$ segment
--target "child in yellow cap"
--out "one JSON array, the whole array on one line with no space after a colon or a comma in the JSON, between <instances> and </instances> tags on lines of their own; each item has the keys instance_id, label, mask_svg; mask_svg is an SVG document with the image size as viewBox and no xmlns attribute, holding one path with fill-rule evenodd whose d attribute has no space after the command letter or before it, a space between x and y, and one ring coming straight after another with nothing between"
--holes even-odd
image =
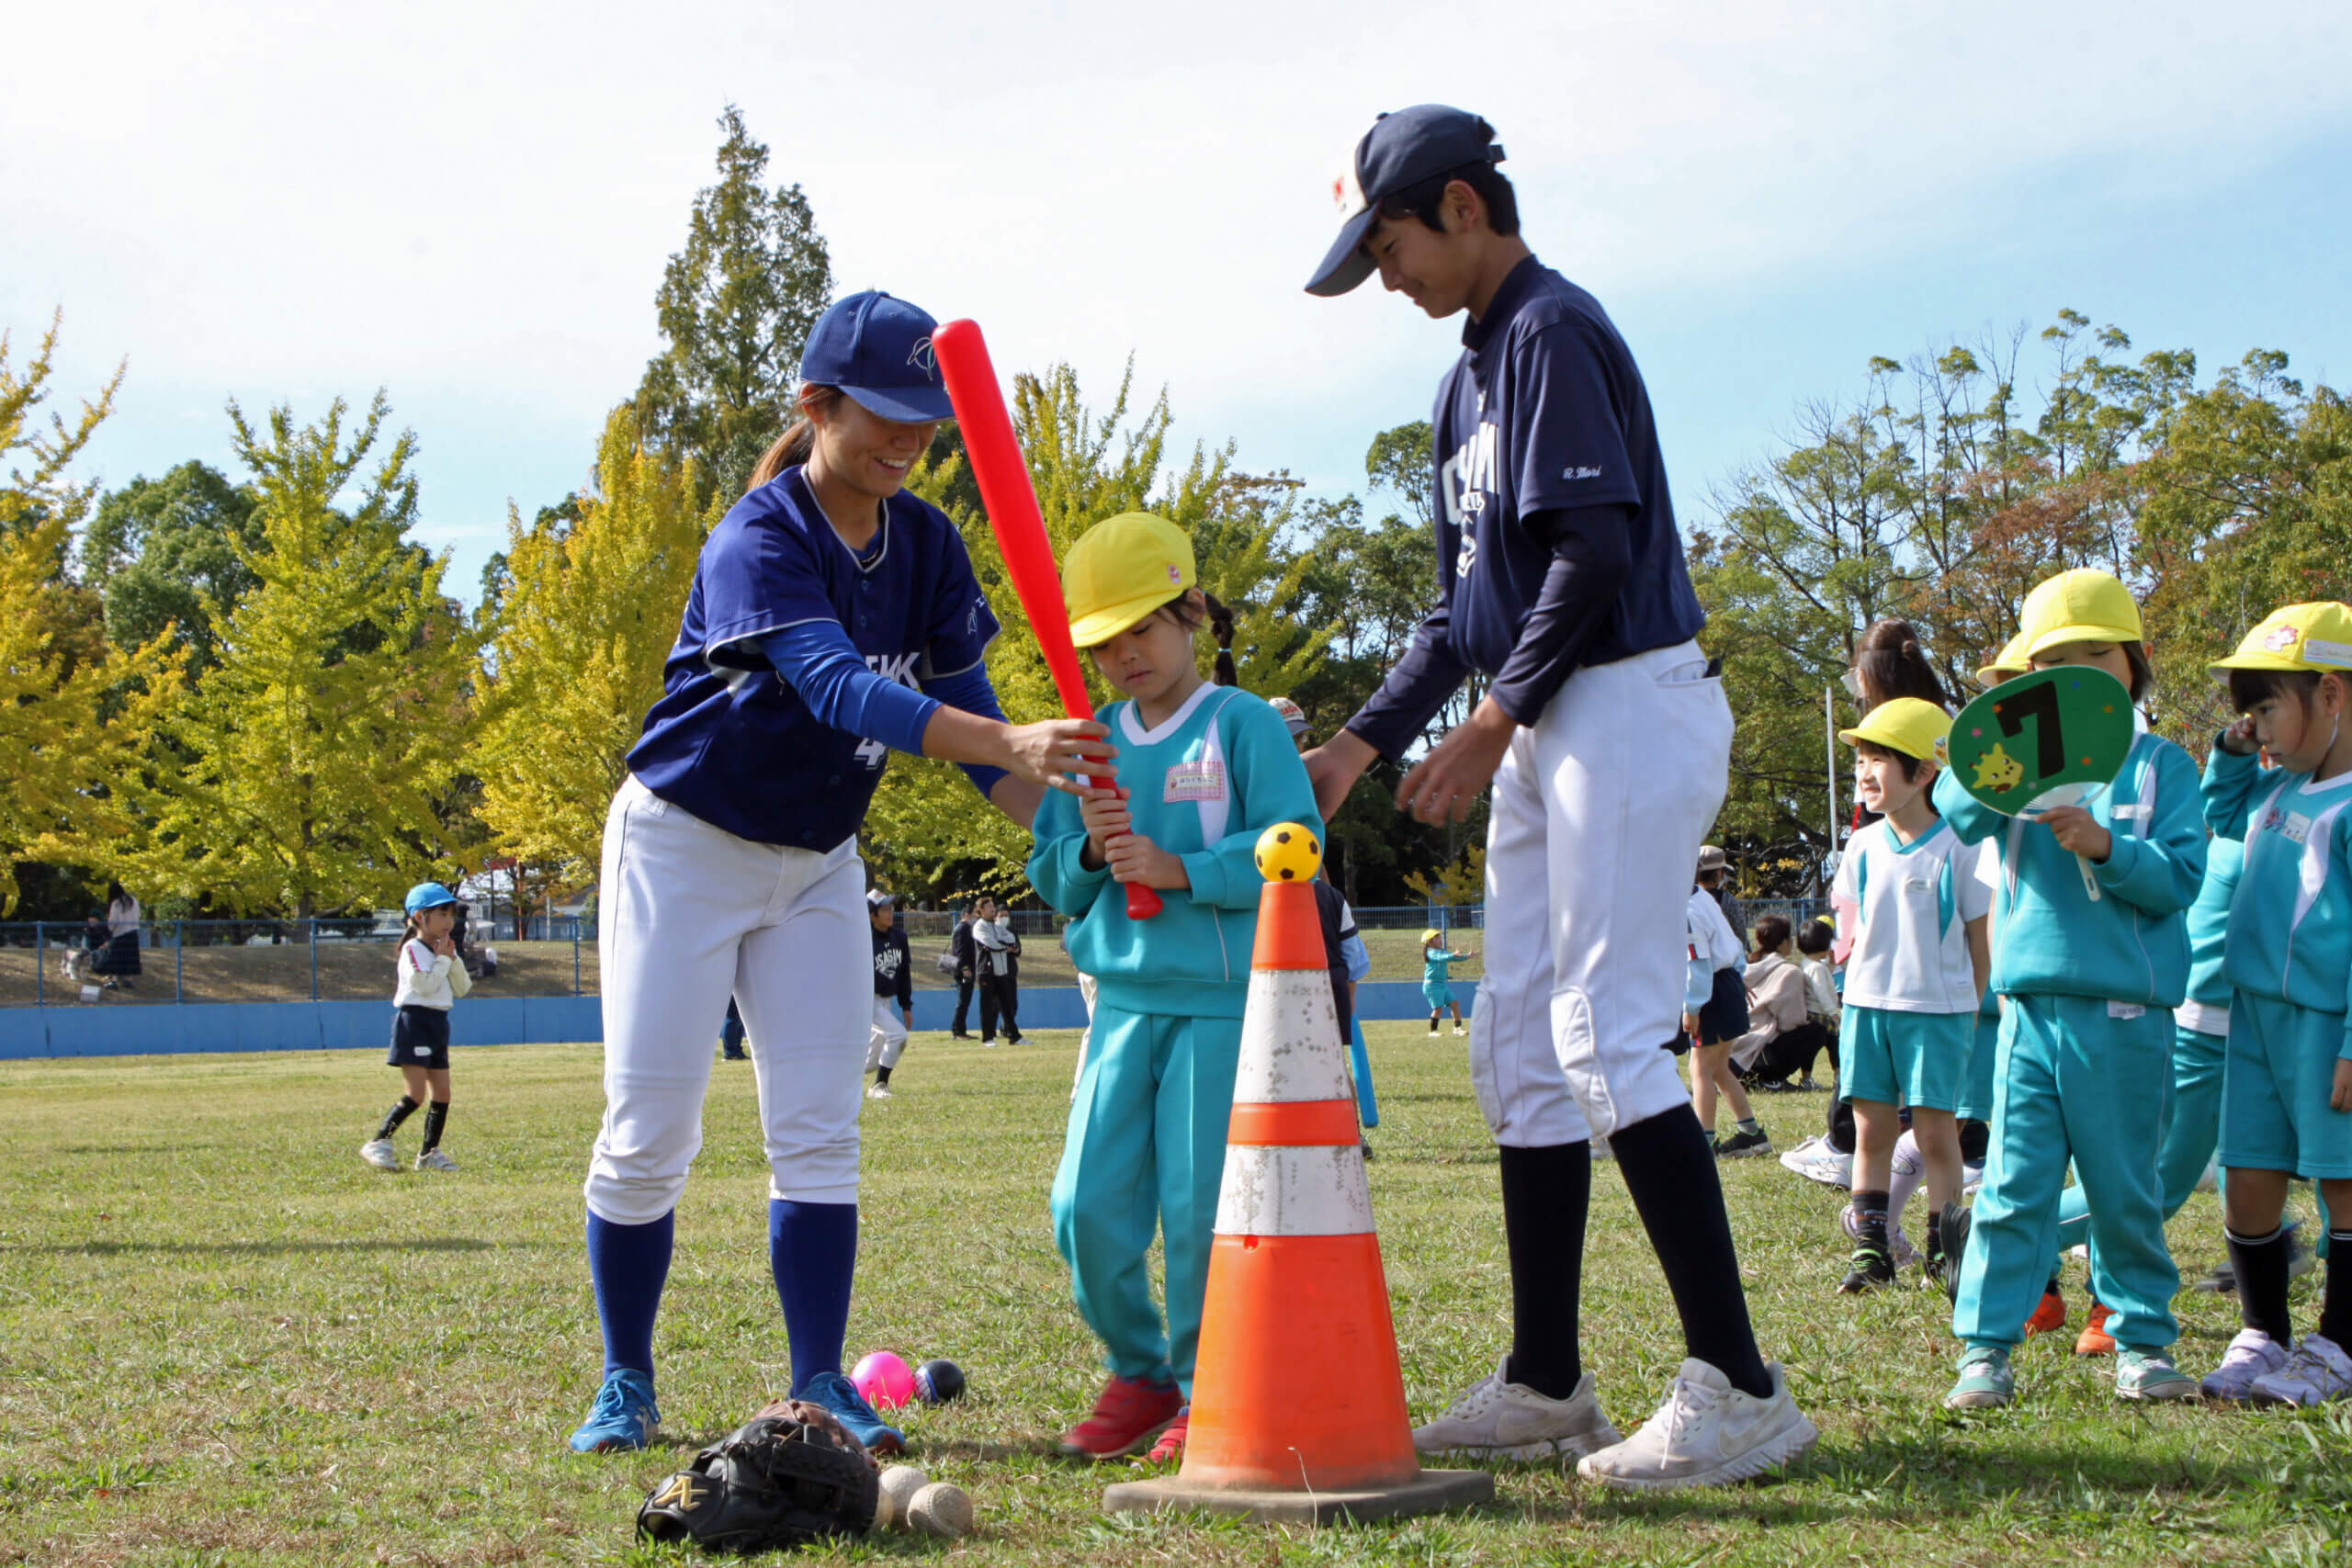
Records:
<instances>
[{"instance_id":1,"label":"child in yellow cap","mask_svg":"<svg viewBox=\"0 0 2352 1568\"><path fill-rule=\"evenodd\" d=\"M2179 1281L2164 1241L2154 1130L2161 1126L2170 1075L2171 1010L2183 1000L2189 959L2184 913L2198 893L2207 857L2193 762L2177 745L2144 732L2136 737L2115 780L2086 803L2008 818L1975 801L1949 771L1935 784L1934 803L1962 841L1997 840L2000 880L1994 905L1993 987L2003 996L1995 1116L1984 1184L1967 1225L1951 1210L1944 1229L1959 1269L1953 1331L1964 1343L1960 1378L1945 1400L1953 1408L2003 1406L2014 1397L2009 1356L2044 1290L2070 1158L2088 1201L2093 1285L2120 1350L2114 1392L2128 1400L2194 1398L2197 1389L2168 1356L2178 1330L2167 1305ZM2138 607L2125 585L2106 572L2085 570L2061 573L2033 589L2021 615L2022 655L2034 669L2083 665L2105 671L2142 700L2152 683ZM2081 870L2086 861L2102 896L2091 898Z\"/></svg>"},{"instance_id":2,"label":"child in yellow cap","mask_svg":"<svg viewBox=\"0 0 2352 1568\"><path fill-rule=\"evenodd\" d=\"M2312 1178L2330 1216L2352 1214L2352 607L2327 602L2288 605L2255 627L2233 656L2217 664L2243 716L2217 738L2204 783L2207 816L2218 836L2245 841L2244 867L2224 934L2223 970L2234 991L2227 1027L2220 1148L2228 1236L2245 1327L2202 1387L2213 1398L2308 1405L2352 1397L2352 1232L2329 1222L2325 1288L2316 1332L2292 1341L2287 1297L2291 1247L2282 1221L2290 1177ZM2276 761L2273 772L2257 767L2257 750Z\"/></svg>"},{"instance_id":3,"label":"child in yellow cap","mask_svg":"<svg viewBox=\"0 0 2352 1568\"><path fill-rule=\"evenodd\" d=\"M1430 928L1420 934L1424 960L1423 994L1430 1009L1428 1032L1430 1037L1439 1036L1442 1014L1451 1008L1457 1037L1467 1033L1457 1000L1453 996L1450 982L1450 964L1477 957L1476 950L1453 951L1444 946L1442 933Z\"/></svg>"},{"instance_id":4,"label":"child in yellow cap","mask_svg":"<svg viewBox=\"0 0 2352 1568\"><path fill-rule=\"evenodd\" d=\"M1985 927L1991 893L1977 873L1978 847L1960 840L1939 818L1931 795L1945 755L1950 716L1935 703L1902 697L1873 708L1860 725L1839 733L1857 750L1860 798L1882 818L1853 837L1837 872L1838 907L1854 911L1840 1033L1839 1093L1853 1103L1858 1131L1849 1229L1858 1243L1839 1291L1853 1294L1893 1283L1896 1276L1888 1233L1889 1181L1894 1147L1903 1132L1898 1109L1907 1105L1930 1199L1926 1269L1939 1283L1948 1267L1938 1214L1960 1196L1962 1166L1955 1117L1964 1096L1973 1022L1990 972Z\"/></svg>"},{"instance_id":5,"label":"child in yellow cap","mask_svg":"<svg viewBox=\"0 0 2352 1568\"><path fill-rule=\"evenodd\" d=\"M1077 968L1097 981L1091 1031L1050 1201L1057 1247L1070 1268L1078 1310L1105 1347L1111 1378L1091 1414L1061 1438L1065 1453L1106 1460L1159 1441L1154 1458L1175 1457L1182 1448L1238 1060L1261 880L1253 859L1261 830L1287 820L1323 837L1308 777L1284 721L1264 699L1201 675L1196 634L1214 621L1229 649L1229 617L1197 587L1189 536L1162 517L1134 512L1096 524L1069 552L1063 578L1072 638L1124 698L1100 711L1117 752L1118 784L1040 807L1027 875L1043 898L1071 919L1067 943ZM1165 1239L1166 1320L1151 1300L1148 1257L1156 1227ZM1128 919L1125 884L1158 888L1165 907L1148 920ZM1221 650L1218 673L1230 682L1230 655Z\"/></svg>"}]
</instances>

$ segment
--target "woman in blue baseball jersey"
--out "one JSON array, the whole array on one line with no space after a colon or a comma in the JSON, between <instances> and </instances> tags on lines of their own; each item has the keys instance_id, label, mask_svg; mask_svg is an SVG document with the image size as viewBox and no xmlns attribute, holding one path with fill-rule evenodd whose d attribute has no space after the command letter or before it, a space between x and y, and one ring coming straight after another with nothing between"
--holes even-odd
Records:
<instances>
[{"instance_id":1,"label":"woman in blue baseball jersey","mask_svg":"<svg viewBox=\"0 0 2352 1568\"><path fill-rule=\"evenodd\" d=\"M2352 1397L2352 1234L2335 1216L2352 1215L2352 606L2325 601L2288 606L2264 620L2216 670L2227 671L2233 702L2245 716L2221 735L2207 762L2206 817L2219 835L2245 842L2242 882L2231 906L2224 944L2224 974L2234 989L2224 1052L2221 1145L2228 1243L2238 1282L2244 1328L2203 1388L2214 1398L2311 1405ZM2318 1184L2328 1225L2325 1287L2315 1331L2295 1342L2289 1317L2290 1238L2282 1221L2289 1180L2298 1174ZM2257 770L2257 748L2277 760L2275 773Z\"/></svg>"},{"instance_id":2,"label":"woman in blue baseball jersey","mask_svg":"<svg viewBox=\"0 0 2352 1568\"><path fill-rule=\"evenodd\" d=\"M931 355L932 318L906 302L869 291L837 301L813 327L801 366L800 418L768 454L704 547L663 682L605 824L600 891L606 1107L585 1186L588 1258L605 1342L604 1383L571 1446L582 1452L642 1447L656 1421L651 1337L672 1253L673 1212L699 1143L711 1037L732 993L750 1037L770 1170L769 1252L789 1342L793 1394L829 1406L873 1450L900 1446L840 1370L857 1237L858 1114L871 1012L865 876L855 838L889 750L945 758L962 764L984 796L1026 825L1045 786L1073 787L1066 774L1105 731L1070 719L1014 728L1004 723L980 660L997 627L951 520L901 488L951 409Z\"/></svg>"},{"instance_id":3,"label":"woman in blue baseball jersey","mask_svg":"<svg viewBox=\"0 0 2352 1568\"><path fill-rule=\"evenodd\" d=\"M2154 1141L2170 1086L2171 1010L2184 999L2189 955L2184 916L2201 882L2207 855L2193 764L2178 746L2145 732L2135 739L2118 776L2090 803L2007 818L1974 799L1950 771L1936 781L1934 805L1963 844L1997 838L2001 877L1994 906L1994 988L2003 996L1995 1116L1983 1186L1967 1227L1943 1227L1959 1269L1953 1334L1964 1342L1959 1378L1944 1402L1954 1409L2005 1406L2015 1393L2009 1356L2044 1292L2070 1157L2089 1203L2094 1292L2113 1313L2109 1327L2120 1348L2114 1393L2133 1401L2194 1398L2198 1388L2169 1358L2178 1329L2168 1307L2178 1276L2165 1245ZM2143 700L2151 685L2138 607L2126 587L2109 573L2074 570L2038 584L2022 609L2024 655L2036 670L2082 664L2105 671ZM2099 893L2086 889L2086 862Z\"/></svg>"},{"instance_id":4,"label":"woman in blue baseball jersey","mask_svg":"<svg viewBox=\"0 0 2352 1568\"><path fill-rule=\"evenodd\" d=\"M1323 833L1307 777L1283 721L1266 702L1230 684L1204 682L1196 666L1195 633L1218 609L1195 585L1193 551L1184 531L1150 513L1126 513L1095 525L1070 550L1064 573L1073 640L1127 699L1101 711L1121 750L1121 785L1042 805L1027 875L1046 901L1073 919L1068 941L1074 964L1096 978L1096 1010L1051 1198L1057 1243L1070 1269L1079 1312L1103 1344L1111 1377L1091 1415L1061 1438L1065 1453L1102 1460L1136 1450L1164 1432L1154 1457L1181 1453L1232 1101L1262 878L1253 863L1261 830L1286 820ZM1147 921L1127 919L1124 883L1160 889L1165 908ZM1164 1240L1166 1318L1150 1300L1148 1258L1156 1219Z\"/></svg>"}]
</instances>

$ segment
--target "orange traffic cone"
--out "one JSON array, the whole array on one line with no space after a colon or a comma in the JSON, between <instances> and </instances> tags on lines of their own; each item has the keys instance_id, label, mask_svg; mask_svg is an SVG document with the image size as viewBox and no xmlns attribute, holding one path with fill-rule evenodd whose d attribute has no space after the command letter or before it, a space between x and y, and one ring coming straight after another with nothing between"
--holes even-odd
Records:
<instances>
[{"instance_id":1,"label":"orange traffic cone","mask_svg":"<svg viewBox=\"0 0 2352 1568\"><path fill-rule=\"evenodd\" d=\"M1183 1461L1176 1477L1113 1485L1104 1496L1109 1512L1193 1506L1280 1522L1324 1524L1342 1515L1363 1519L1422 1513L1489 1500L1495 1488L1488 1472L1421 1471L1414 1450L1359 1134L1308 867L1296 881L1270 881L1261 897L1231 1121L1209 1268Z\"/></svg>"}]
</instances>

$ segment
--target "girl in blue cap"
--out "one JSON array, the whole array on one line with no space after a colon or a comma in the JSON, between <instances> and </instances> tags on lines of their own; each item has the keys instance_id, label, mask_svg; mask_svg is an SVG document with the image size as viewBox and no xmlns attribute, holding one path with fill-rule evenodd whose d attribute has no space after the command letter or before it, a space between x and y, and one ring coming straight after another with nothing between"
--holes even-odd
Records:
<instances>
[{"instance_id":1,"label":"girl in blue cap","mask_svg":"<svg viewBox=\"0 0 2352 1568\"><path fill-rule=\"evenodd\" d=\"M399 951L395 1009L388 1063L401 1069L405 1090L359 1155L369 1165L387 1171L400 1168L391 1136L429 1095L422 1149L415 1161L417 1170L456 1171L458 1166L439 1147L450 1103L448 1012L455 999L469 993L471 980L457 955L451 934L457 910L455 896L442 883L425 882L414 886L405 897L406 925Z\"/></svg>"},{"instance_id":2,"label":"girl in blue cap","mask_svg":"<svg viewBox=\"0 0 2352 1568\"><path fill-rule=\"evenodd\" d=\"M789 1342L792 1395L828 1406L873 1450L901 1446L841 1371L857 1239L858 1125L872 1010L870 928L856 837L890 750L956 761L983 795L1025 827L1046 784L1063 788L1103 728L1070 719L1017 728L1004 723L981 660L998 628L953 522L902 488L951 409L932 354L933 318L908 303L870 291L837 301L813 326L800 367L799 418L759 462L750 488L705 542L663 681L607 819L601 864L599 934L607 1104L585 1184L587 1255L605 1344L602 1386L570 1445L582 1452L642 1448L656 1422L651 1337L673 1252L673 1213L700 1140L712 1039L732 994L749 1034L769 1169L768 1254Z\"/></svg>"}]
</instances>

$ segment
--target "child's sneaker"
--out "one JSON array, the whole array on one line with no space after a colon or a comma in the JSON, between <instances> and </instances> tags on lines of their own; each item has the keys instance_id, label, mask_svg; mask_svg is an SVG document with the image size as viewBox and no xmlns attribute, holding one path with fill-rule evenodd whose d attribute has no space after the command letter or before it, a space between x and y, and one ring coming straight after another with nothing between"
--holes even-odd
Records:
<instances>
[{"instance_id":1,"label":"child's sneaker","mask_svg":"<svg viewBox=\"0 0 2352 1568\"><path fill-rule=\"evenodd\" d=\"M401 1165L393 1145L389 1139L378 1138L363 1144L358 1152L362 1160L378 1169L390 1171L398 1170Z\"/></svg>"},{"instance_id":2,"label":"child's sneaker","mask_svg":"<svg viewBox=\"0 0 2352 1568\"><path fill-rule=\"evenodd\" d=\"M893 1092L887 1084L876 1082L866 1089L865 1097L870 1100L888 1100L893 1098Z\"/></svg>"},{"instance_id":3,"label":"child's sneaker","mask_svg":"<svg viewBox=\"0 0 2352 1568\"><path fill-rule=\"evenodd\" d=\"M1751 1133L1735 1129L1731 1136L1719 1144L1715 1152L1721 1156L1729 1158L1750 1157L1770 1155L1773 1151L1768 1135L1760 1127Z\"/></svg>"},{"instance_id":4,"label":"child's sneaker","mask_svg":"<svg viewBox=\"0 0 2352 1568\"><path fill-rule=\"evenodd\" d=\"M1814 1135L1780 1156L1780 1163L1796 1174L1824 1185L1841 1190L1850 1189L1852 1156L1836 1151L1823 1137Z\"/></svg>"},{"instance_id":5,"label":"child's sneaker","mask_svg":"<svg viewBox=\"0 0 2352 1568\"><path fill-rule=\"evenodd\" d=\"M598 1453L643 1449L660 1418L651 1381L646 1373L633 1369L618 1369L607 1371L588 1416L570 1438L570 1449L578 1453Z\"/></svg>"},{"instance_id":6,"label":"child's sneaker","mask_svg":"<svg viewBox=\"0 0 2352 1568\"><path fill-rule=\"evenodd\" d=\"M1946 1260L1945 1271L1941 1280L1948 1300L1956 1306L1962 1269L1973 1224L1973 1211L1953 1201L1945 1204L1939 1215L1938 1229Z\"/></svg>"},{"instance_id":7,"label":"child's sneaker","mask_svg":"<svg viewBox=\"0 0 2352 1568\"><path fill-rule=\"evenodd\" d=\"M1920 1264L1921 1255L1899 1225L1889 1224L1889 1256L1897 1270Z\"/></svg>"},{"instance_id":8,"label":"child's sneaker","mask_svg":"<svg viewBox=\"0 0 2352 1568\"><path fill-rule=\"evenodd\" d=\"M1440 1026L1435 1021L1430 1024L1428 1031L1429 1037L1435 1038L1440 1036Z\"/></svg>"},{"instance_id":9,"label":"child's sneaker","mask_svg":"<svg viewBox=\"0 0 2352 1568\"><path fill-rule=\"evenodd\" d=\"M2352 1397L2352 1361L2335 1342L2317 1333L2306 1336L2293 1349L2281 1370L2255 1378L2248 1395L2253 1403L2309 1406Z\"/></svg>"},{"instance_id":10,"label":"child's sneaker","mask_svg":"<svg viewBox=\"0 0 2352 1568\"><path fill-rule=\"evenodd\" d=\"M1887 1249L1866 1241L1850 1255L1851 1268L1838 1286L1838 1293L1858 1294L1894 1284L1897 1278L1897 1272Z\"/></svg>"},{"instance_id":11,"label":"child's sneaker","mask_svg":"<svg viewBox=\"0 0 2352 1568\"><path fill-rule=\"evenodd\" d=\"M1458 1037L1466 1036L1468 1032L1465 1023L1457 1022L1453 1029L1453 1034Z\"/></svg>"},{"instance_id":12,"label":"child's sneaker","mask_svg":"<svg viewBox=\"0 0 2352 1568\"><path fill-rule=\"evenodd\" d=\"M414 1168L420 1170L432 1170L447 1172L457 1172L460 1167L439 1147L422 1152L417 1157Z\"/></svg>"},{"instance_id":13,"label":"child's sneaker","mask_svg":"<svg viewBox=\"0 0 2352 1568\"><path fill-rule=\"evenodd\" d=\"M819 1404L831 1412L851 1434L873 1454L884 1457L903 1451L904 1433L884 1422L848 1376L834 1371L812 1376L796 1397Z\"/></svg>"},{"instance_id":14,"label":"child's sneaker","mask_svg":"<svg viewBox=\"0 0 2352 1568\"><path fill-rule=\"evenodd\" d=\"M2197 1398L2197 1383L2177 1369L2169 1356L2162 1351L2145 1351L2124 1347L2118 1353L2119 1364L2114 1391L2119 1398L2138 1401L2177 1401Z\"/></svg>"},{"instance_id":15,"label":"child's sneaker","mask_svg":"<svg viewBox=\"0 0 2352 1568\"><path fill-rule=\"evenodd\" d=\"M1146 1448L1185 1407L1177 1384L1114 1376L1107 1383L1089 1417L1062 1436L1058 1449L1066 1456L1099 1460L1116 1458Z\"/></svg>"},{"instance_id":16,"label":"child's sneaker","mask_svg":"<svg viewBox=\"0 0 2352 1568\"><path fill-rule=\"evenodd\" d=\"M1188 1427L1189 1405L1179 1410L1175 1418L1165 1427L1147 1456L1147 1462L1157 1464L1182 1461Z\"/></svg>"},{"instance_id":17,"label":"child's sneaker","mask_svg":"<svg viewBox=\"0 0 2352 1568\"><path fill-rule=\"evenodd\" d=\"M2014 1380L2007 1352L1996 1347L1974 1347L1964 1353L1959 1379L1944 1399L1945 1407L1955 1410L2001 1408L2010 1404L2014 1396Z\"/></svg>"},{"instance_id":18,"label":"child's sneaker","mask_svg":"<svg viewBox=\"0 0 2352 1568\"><path fill-rule=\"evenodd\" d=\"M1617 1445L1623 1439L1598 1404L1593 1376L1586 1371L1568 1397L1555 1400L1508 1379L1509 1360L1507 1353L1493 1373L1479 1381L1436 1419L1413 1430L1415 1450L1424 1455L1457 1454L1478 1459L1533 1460L1558 1454L1580 1457Z\"/></svg>"},{"instance_id":19,"label":"child's sneaker","mask_svg":"<svg viewBox=\"0 0 2352 1568\"><path fill-rule=\"evenodd\" d=\"M2063 1295L2053 1284L2046 1288L2041 1302L2023 1325L2023 1336L2030 1338L2040 1334L2062 1330L2066 1321L2066 1310Z\"/></svg>"},{"instance_id":20,"label":"child's sneaker","mask_svg":"<svg viewBox=\"0 0 2352 1568\"><path fill-rule=\"evenodd\" d=\"M1686 1359L1665 1402L1631 1438L1578 1460L1578 1475L1611 1487L1629 1490L1663 1490L1741 1482L1785 1466L1809 1450L1817 1439L1817 1428L1794 1406L1779 1364L1766 1364L1772 1386L1770 1395L1759 1399L1736 1389L1717 1368L1697 1359Z\"/></svg>"},{"instance_id":21,"label":"child's sneaker","mask_svg":"<svg viewBox=\"0 0 2352 1568\"><path fill-rule=\"evenodd\" d=\"M2262 1377L2283 1371L2290 1359L2290 1351L2259 1328L2243 1328L2230 1343L2221 1365L2200 1382L2200 1392L2209 1399L2230 1402L2244 1402L2250 1399L2254 1383Z\"/></svg>"},{"instance_id":22,"label":"child's sneaker","mask_svg":"<svg viewBox=\"0 0 2352 1568\"><path fill-rule=\"evenodd\" d=\"M2112 1314L2104 1303L2093 1298L2087 1319L2076 1340L2074 1352L2078 1357L2098 1357L2116 1353L2117 1342L2107 1331L2106 1325Z\"/></svg>"}]
</instances>

